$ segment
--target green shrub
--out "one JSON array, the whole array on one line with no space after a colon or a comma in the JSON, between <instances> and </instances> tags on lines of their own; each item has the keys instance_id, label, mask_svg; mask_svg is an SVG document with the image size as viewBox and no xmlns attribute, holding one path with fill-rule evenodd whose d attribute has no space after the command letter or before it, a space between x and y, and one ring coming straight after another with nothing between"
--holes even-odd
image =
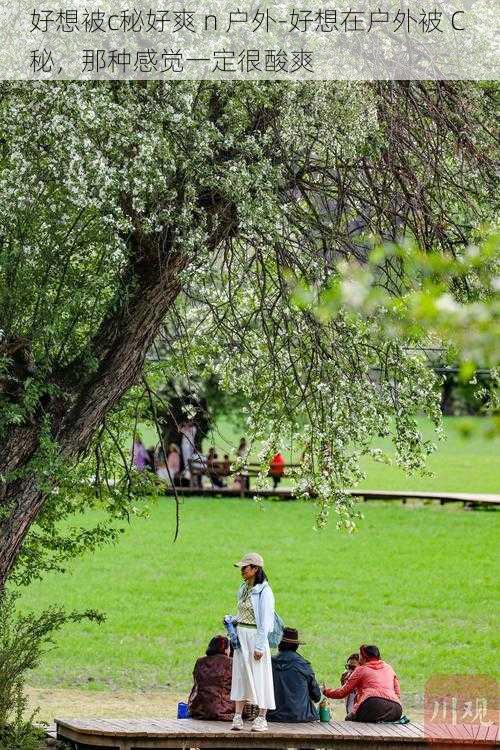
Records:
<instances>
[{"instance_id":1,"label":"green shrub","mask_svg":"<svg viewBox=\"0 0 500 750\"><path fill-rule=\"evenodd\" d=\"M28 671L38 666L42 656L53 644L52 635L67 623L88 619L100 622L104 617L91 609L85 612L66 612L63 608L51 607L38 614L19 614L16 610L17 594L2 592L0 596L0 750L37 750L42 747L44 732L33 725L39 709L28 715L27 710L28 702L24 693L25 678Z\"/></svg>"},{"instance_id":2,"label":"green shrub","mask_svg":"<svg viewBox=\"0 0 500 750\"><path fill-rule=\"evenodd\" d=\"M17 681L11 693L10 698L11 709L9 713L10 724L3 724L0 730L0 750L40 750L46 745L44 744L45 732L41 728L34 726L34 720L38 712L38 708L26 717L28 702L24 692L24 683L22 677Z\"/></svg>"}]
</instances>

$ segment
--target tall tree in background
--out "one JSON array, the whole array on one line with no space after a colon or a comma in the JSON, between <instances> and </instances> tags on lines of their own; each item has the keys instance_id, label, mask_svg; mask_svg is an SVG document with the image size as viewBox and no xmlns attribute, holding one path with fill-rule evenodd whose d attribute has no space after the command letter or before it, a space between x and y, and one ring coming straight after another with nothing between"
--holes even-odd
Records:
<instances>
[{"instance_id":1,"label":"tall tree in background","mask_svg":"<svg viewBox=\"0 0 500 750\"><path fill-rule=\"evenodd\" d=\"M181 372L186 379L195 373L213 377L229 392L240 391L248 401L251 434L263 437L262 459L278 442L291 436L306 447L299 492L318 494L323 519L333 505L344 525L352 524L352 501L340 490L360 479L359 459L377 435L391 435L402 466L421 467L429 448L417 431L415 417L422 411L439 421L435 380L422 358L368 317L359 321L340 311L324 320L293 300L297 284L325 289L347 259L364 262L369 252L368 234L393 241L410 234L423 251L456 258L477 236L478 228L493 217L494 171L493 106L489 87L462 83L313 84L184 82L92 83L0 83L0 328L1 400L0 587L10 575L21 582L114 535L113 525L103 523L91 530L71 527L61 534L58 521L98 502L114 519L132 511L130 462L123 445L160 381ZM415 283L398 257L385 257L377 269L377 283L394 296ZM450 279L450 293L458 302L483 294L468 278ZM145 358L161 334L166 355L160 363Z\"/></svg>"}]
</instances>

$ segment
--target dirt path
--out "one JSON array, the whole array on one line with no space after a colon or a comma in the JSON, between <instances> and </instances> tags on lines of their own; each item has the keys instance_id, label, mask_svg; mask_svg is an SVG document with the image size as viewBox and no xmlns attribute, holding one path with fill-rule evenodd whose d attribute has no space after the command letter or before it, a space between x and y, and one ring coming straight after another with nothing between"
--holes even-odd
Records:
<instances>
[{"instance_id":1,"label":"dirt path","mask_svg":"<svg viewBox=\"0 0 500 750\"><path fill-rule=\"evenodd\" d=\"M180 700L186 700L186 696L167 693L161 691L143 692L128 692L94 691L71 689L39 688L27 687L31 710L39 706L40 708L38 719L52 723L55 716L76 717L99 717L132 718L139 716L174 718L176 716L177 704Z\"/></svg>"}]
</instances>

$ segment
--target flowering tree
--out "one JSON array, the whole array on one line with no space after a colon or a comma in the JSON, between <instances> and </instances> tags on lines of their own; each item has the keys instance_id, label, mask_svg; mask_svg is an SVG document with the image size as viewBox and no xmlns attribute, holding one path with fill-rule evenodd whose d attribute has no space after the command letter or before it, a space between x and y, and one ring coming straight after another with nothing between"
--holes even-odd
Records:
<instances>
[{"instance_id":1,"label":"flowering tree","mask_svg":"<svg viewBox=\"0 0 500 750\"><path fill-rule=\"evenodd\" d=\"M0 83L0 206L1 404L0 585L10 575L22 582L115 535L114 525L105 522L90 530L66 525L62 533L58 521L94 504L106 507L110 520L135 511L145 478L137 478L134 492L126 439L146 403L155 411L156 384L179 373L216 376L224 389L246 395L250 434L263 440L262 459L284 440L298 440L306 449L297 492L318 497L321 521L333 505L343 525L352 525L353 503L341 490L361 478L358 460L377 435L392 435L401 465L420 468L430 447L418 433L415 417L423 411L439 422L436 382L421 356L407 351L405 335L391 335L377 317L349 315L342 307L323 317L297 299L297 288L325 290L341 272L340 261L354 260L364 265L370 251L367 234L393 241L410 234L423 252L456 258L474 237L478 227L491 219L494 178L492 108L488 86L456 83L330 84L163 82L131 83ZM378 261L376 284L396 297L407 280L406 267L391 255ZM471 292L466 277L449 279L449 294L460 304ZM164 358L159 362L146 357L161 335Z\"/></svg>"}]
</instances>

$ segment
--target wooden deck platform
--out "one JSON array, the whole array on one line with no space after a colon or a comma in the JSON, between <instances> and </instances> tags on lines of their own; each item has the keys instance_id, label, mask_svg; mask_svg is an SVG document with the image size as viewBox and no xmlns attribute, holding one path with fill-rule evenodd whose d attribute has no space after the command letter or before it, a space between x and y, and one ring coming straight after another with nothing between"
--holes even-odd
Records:
<instances>
[{"instance_id":1,"label":"wooden deck platform","mask_svg":"<svg viewBox=\"0 0 500 750\"><path fill-rule=\"evenodd\" d=\"M460 502L472 507L480 506L491 507L500 507L500 494L473 493L433 492L426 491L394 490L389 491L381 490L354 490L348 489L348 494L366 501L374 500L397 501L407 502L407 500L418 499L437 501L442 504ZM229 488L206 487L202 489L191 487L179 487L175 489L179 496L197 496L218 497L222 496L248 498L258 497L263 498L275 498L279 500L296 500L295 495L291 489L284 488L255 490L251 489L243 492ZM165 488L165 494L171 496L175 494L171 488Z\"/></svg>"},{"instance_id":2,"label":"wooden deck platform","mask_svg":"<svg viewBox=\"0 0 500 750\"><path fill-rule=\"evenodd\" d=\"M411 750L427 750L430 742L437 750L460 746L461 750L499 745L498 727L467 724L456 725L432 724L432 730L419 723L399 724L372 724L337 721L326 723L293 724L269 723L269 731L262 733L251 732L250 728L237 732L231 731L231 724L223 722L209 722L192 720L143 719L139 720L69 719L55 719L58 739L68 740L75 750L87 750L91 748L123 750L166 750L172 748L187 750L191 748L233 748L286 750L290 748L335 748L341 750L400 750L411 746Z\"/></svg>"}]
</instances>

